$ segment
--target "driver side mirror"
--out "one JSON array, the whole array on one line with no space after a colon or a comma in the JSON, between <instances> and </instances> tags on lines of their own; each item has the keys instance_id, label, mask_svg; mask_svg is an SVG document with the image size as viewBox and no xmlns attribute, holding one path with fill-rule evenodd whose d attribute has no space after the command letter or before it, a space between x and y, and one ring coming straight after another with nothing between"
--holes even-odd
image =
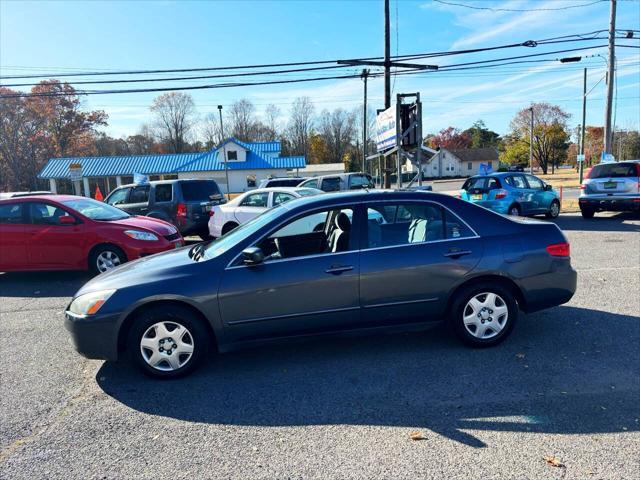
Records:
<instances>
[{"instance_id":1,"label":"driver side mirror","mask_svg":"<svg viewBox=\"0 0 640 480\"><path fill-rule=\"evenodd\" d=\"M545 191L551 191L553 189L552 185L548 184L545 184L544 187L543 187Z\"/></svg>"},{"instance_id":2,"label":"driver side mirror","mask_svg":"<svg viewBox=\"0 0 640 480\"><path fill-rule=\"evenodd\" d=\"M58 218L58 221L59 225L75 225L76 221L74 217L69 215L63 215Z\"/></svg>"},{"instance_id":3,"label":"driver side mirror","mask_svg":"<svg viewBox=\"0 0 640 480\"><path fill-rule=\"evenodd\" d=\"M261 264L264 260L264 255L262 250L258 247L250 247L243 250L242 255L244 264L250 266Z\"/></svg>"}]
</instances>

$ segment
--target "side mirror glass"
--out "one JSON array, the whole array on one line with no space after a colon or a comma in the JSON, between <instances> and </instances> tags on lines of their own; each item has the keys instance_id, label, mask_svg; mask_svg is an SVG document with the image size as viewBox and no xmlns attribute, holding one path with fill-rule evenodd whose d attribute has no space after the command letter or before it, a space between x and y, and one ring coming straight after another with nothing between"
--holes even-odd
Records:
<instances>
[{"instance_id":1,"label":"side mirror glass","mask_svg":"<svg viewBox=\"0 0 640 480\"><path fill-rule=\"evenodd\" d=\"M544 189L546 191L550 191L554 188L549 184L545 184Z\"/></svg>"},{"instance_id":2,"label":"side mirror glass","mask_svg":"<svg viewBox=\"0 0 640 480\"><path fill-rule=\"evenodd\" d=\"M60 216L58 219L59 225L75 225L76 221L74 217L69 215L63 215L65 216Z\"/></svg>"},{"instance_id":3,"label":"side mirror glass","mask_svg":"<svg viewBox=\"0 0 640 480\"><path fill-rule=\"evenodd\" d=\"M258 265L264 261L264 256L263 252L260 248L256 247L250 247L245 249L242 253L244 265Z\"/></svg>"}]
</instances>

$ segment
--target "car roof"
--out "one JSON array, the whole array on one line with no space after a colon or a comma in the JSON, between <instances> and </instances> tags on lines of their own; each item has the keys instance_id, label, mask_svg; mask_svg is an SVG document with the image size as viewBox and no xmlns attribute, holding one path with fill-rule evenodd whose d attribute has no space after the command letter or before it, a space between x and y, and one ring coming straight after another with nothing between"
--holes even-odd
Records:
<instances>
[{"instance_id":1,"label":"car roof","mask_svg":"<svg viewBox=\"0 0 640 480\"><path fill-rule=\"evenodd\" d=\"M358 203L366 201L424 200L431 200L437 202L455 200L452 196L445 194L435 193L428 191L420 191L385 189L380 189L372 190L363 189L355 190L345 191L299 198L282 204L284 207L289 209L317 204L319 206L337 204L348 202Z\"/></svg>"},{"instance_id":2,"label":"car roof","mask_svg":"<svg viewBox=\"0 0 640 480\"><path fill-rule=\"evenodd\" d=\"M6 203L10 201L16 202L37 201L47 200L55 202L63 202L69 200L79 199L84 198L89 198L89 197L70 195L46 194L39 194L35 195L27 195L0 199L0 202Z\"/></svg>"},{"instance_id":3,"label":"car roof","mask_svg":"<svg viewBox=\"0 0 640 480\"><path fill-rule=\"evenodd\" d=\"M337 178L335 177L345 178L349 176L360 175L370 175L364 172L344 172L342 173L328 174L309 177L305 180L310 180L328 178Z\"/></svg>"},{"instance_id":4,"label":"car roof","mask_svg":"<svg viewBox=\"0 0 640 480\"><path fill-rule=\"evenodd\" d=\"M279 191L282 192L296 192L302 190L318 190L313 188L307 187L296 187L298 186L291 187L284 186L280 187L266 187L249 190L242 194L269 192Z\"/></svg>"}]
</instances>

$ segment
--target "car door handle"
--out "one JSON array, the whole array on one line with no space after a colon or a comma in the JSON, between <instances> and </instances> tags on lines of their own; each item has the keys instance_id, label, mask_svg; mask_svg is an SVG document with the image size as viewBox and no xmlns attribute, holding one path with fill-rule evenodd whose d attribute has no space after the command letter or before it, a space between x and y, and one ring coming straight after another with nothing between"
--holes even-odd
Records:
<instances>
[{"instance_id":1,"label":"car door handle","mask_svg":"<svg viewBox=\"0 0 640 480\"><path fill-rule=\"evenodd\" d=\"M344 272L353 270L353 266L342 265L344 266L334 265L336 266L332 266L328 269L324 271L327 273L334 274L334 275L338 275Z\"/></svg>"},{"instance_id":2,"label":"car door handle","mask_svg":"<svg viewBox=\"0 0 640 480\"><path fill-rule=\"evenodd\" d=\"M473 251L467 250L452 249L443 255L446 257L456 259L466 255L470 255Z\"/></svg>"}]
</instances>

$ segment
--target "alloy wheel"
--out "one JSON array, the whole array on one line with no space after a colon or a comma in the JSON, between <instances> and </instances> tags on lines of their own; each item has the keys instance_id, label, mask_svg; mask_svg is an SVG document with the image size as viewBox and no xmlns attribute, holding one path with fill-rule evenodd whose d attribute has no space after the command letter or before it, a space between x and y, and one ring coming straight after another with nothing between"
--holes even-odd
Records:
<instances>
[{"instance_id":1,"label":"alloy wheel","mask_svg":"<svg viewBox=\"0 0 640 480\"><path fill-rule=\"evenodd\" d=\"M465 329L476 338L484 340L492 338L498 335L505 327L508 321L508 308L506 303L503 298L494 293L487 292L474 295L467 303L463 311L463 318Z\"/></svg>"},{"instance_id":2,"label":"alloy wheel","mask_svg":"<svg viewBox=\"0 0 640 480\"><path fill-rule=\"evenodd\" d=\"M181 368L189 362L194 352L194 343L192 334L186 327L176 322L162 321L152 325L145 331L140 340L140 350L143 358L148 365L157 370L168 372L177 370Z\"/></svg>"},{"instance_id":3,"label":"alloy wheel","mask_svg":"<svg viewBox=\"0 0 640 480\"><path fill-rule=\"evenodd\" d=\"M554 218L558 217L560 208L558 203L556 203L555 201L551 203L550 210L551 217Z\"/></svg>"},{"instance_id":4,"label":"alloy wheel","mask_svg":"<svg viewBox=\"0 0 640 480\"><path fill-rule=\"evenodd\" d=\"M97 270L101 273L105 272L114 268L122 263L122 261L118 254L109 250L107 250L100 253L96 258L96 262Z\"/></svg>"}]
</instances>

